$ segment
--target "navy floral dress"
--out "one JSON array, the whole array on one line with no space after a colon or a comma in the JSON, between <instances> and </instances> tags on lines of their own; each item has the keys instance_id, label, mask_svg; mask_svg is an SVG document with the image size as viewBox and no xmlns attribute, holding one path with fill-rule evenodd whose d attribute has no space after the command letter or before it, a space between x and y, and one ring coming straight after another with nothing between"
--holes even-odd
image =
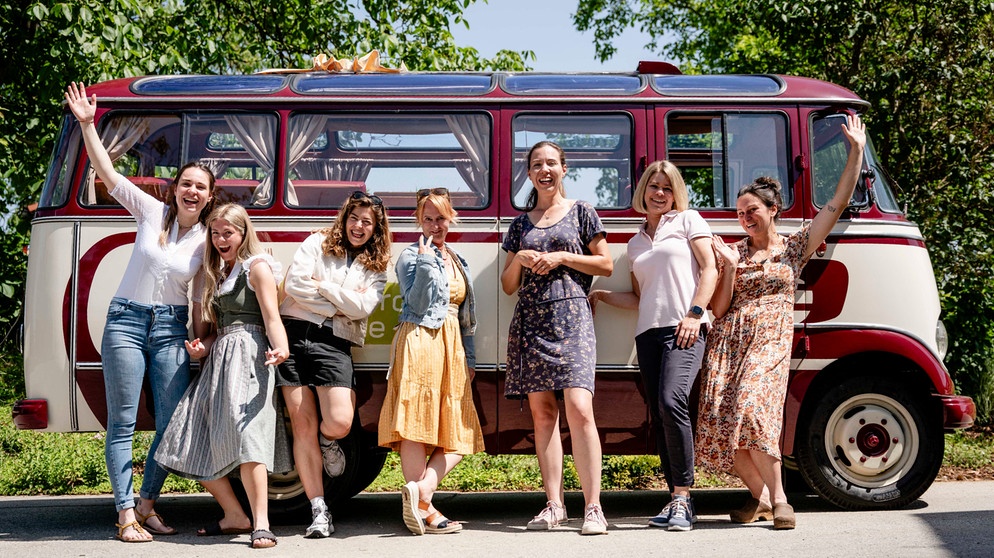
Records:
<instances>
[{"instance_id":1,"label":"navy floral dress","mask_svg":"<svg viewBox=\"0 0 994 558\"><path fill-rule=\"evenodd\" d=\"M523 269L519 297L509 329L505 397L515 399L524 398L528 393L558 390L574 387L587 389L593 394L596 348L593 320L587 296L593 280L590 275L562 265L545 275L537 275L527 268ZM591 255L588 245L597 235L606 233L596 212L588 202L577 201L560 221L548 227L536 227L524 213L512 222L501 247L509 253L530 249L543 252L563 251Z\"/></svg>"}]
</instances>

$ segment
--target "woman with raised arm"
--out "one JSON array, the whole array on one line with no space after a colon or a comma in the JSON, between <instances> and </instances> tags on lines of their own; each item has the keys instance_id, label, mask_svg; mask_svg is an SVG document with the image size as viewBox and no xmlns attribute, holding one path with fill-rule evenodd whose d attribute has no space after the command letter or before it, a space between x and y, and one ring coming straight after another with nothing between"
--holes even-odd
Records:
<instances>
[{"instance_id":1,"label":"woman with raised arm","mask_svg":"<svg viewBox=\"0 0 994 558\"><path fill-rule=\"evenodd\" d=\"M96 95L88 99L83 84L71 83L65 95L68 106L78 120L91 165L110 193L137 220L137 235L127 268L109 308L101 345L101 355L108 413L106 427L105 456L118 516L116 537L125 542L149 542L153 535L171 535L176 533L153 508L168 473L155 462L154 456L168 422L191 377L189 359L183 343L188 339L189 284L200 268L204 255L206 220L213 206L215 179L208 167L194 161L181 168L170 185L164 203L144 192L116 170L95 129ZM147 373L154 403L156 432L146 460L139 501L135 504L133 492L132 444L143 381ZM198 320L199 303L194 301L194 329L201 332L203 324Z\"/></svg>"},{"instance_id":2,"label":"woman with raised arm","mask_svg":"<svg viewBox=\"0 0 994 558\"><path fill-rule=\"evenodd\" d=\"M311 505L312 522L305 532L307 538L328 537L335 530L325 498L322 465L329 477L337 477L345 471L345 456L337 441L349 434L355 414L356 383L351 347L364 345L368 317L382 301L390 255L390 234L386 211L380 198L358 190L346 199L333 224L310 235L297 250L285 281L286 297L280 308L290 342L291 355L278 369L277 385L281 388L293 429L293 453L297 471Z\"/></svg>"},{"instance_id":3,"label":"woman with raised arm","mask_svg":"<svg viewBox=\"0 0 994 558\"><path fill-rule=\"evenodd\" d=\"M697 438L697 463L706 469L735 472L747 486L752 496L744 507L731 513L731 521L741 523L773 519L775 529L793 529L796 521L792 507L788 504L781 477L780 442L792 344L795 284L802 269L819 245L825 240L848 204L860 175L866 137L864 124L857 115L848 115L842 130L850 145L847 162L833 196L810 222L791 235L781 236L775 228L783 206L780 183L771 178L763 177L740 189L736 205L738 220L748 236L732 246L715 236L713 242L719 265L718 285L711 304L715 320L708 341L702 375Z\"/></svg>"},{"instance_id":4,"label":"woman with raised arm","mask_svg":"<svg viewBox=\"0 0 994 558\"><path fill-rule=\"evenodd\" d=\"M689 531L697 519L689 491L694 483L694 450L690 406L690 393L701 366L709 320L705 311L714 291L717 275L709 226L697 211L690 209L688 190L678 168L668 161L657 161L648 166L638 183L633 198L632 208L647 217L627 246L633 290L629 292L591 291L589 298L593 308L598 302L638 311L635 343L658 454L671 498L659 514L649 520L649 525L675 531Z\"/></svg>"},{"instance_id":5,"label":"woman with raised arm","mask_svg":"<svg viewBox=\"0 0 994 558\"><path fill-rule=\"evenodd\" d=\"M502 288L507 295L519 294L509 329L505 397L528 399L535 431L535 443L548 505L526 525L529 530L549 530L569 520L563 502L563 456L558 398L564 398L576 469L583 489L585 506L582 535L605 534L608 526L599 502L601 475L601 447L593 412L596 346L592 312L587 297L594 275L608 276L614 271L605 231L594 208L587 202L567 199L563 182L567 169L564 150L554 142L544 141L535 144L527 154L528 176L534 186L524 212L512 222L501 247L508 253L501 276Z\"/></svg>"},{"instance_id":6,"label":"woman with raised arm","mask_svg":"<svg viewBox=\"0 0 994 558\"><path fill-rule=\"evenodd\" d=\"M463 456L485 450L482 431L472 396L472 382L475 371L474 337L476 328L475 296L467 261L445 242L449 227L457 217L446 188L418 190L415 216L422 232L417 242L404 249L397 261L396 270L403 303L394 339L386 394L379 418L378 434L379 444L398 451L406 484L402 488L403 520L414 535L452 533L462 530L462 524L448 519L433 506L432 498L442 478L460 462Z\"/></svg>"},{"instance_id":7,"label":"woman with raised arm","mask_svg":"<svg viewBox=\"0 0 994 558\"><path fill-rule=\"evenodd\" d=\"M184 344L191 358L205 359L203 369L185 393L172 418L156 455L159 464L178 475L199 481L217 500L224 513L222 519L198 531L198 536L222 535L251 532L251 547L269 548L278 544L275 535L269 530L268 505L268 471L273 471L277 422L275 398L275 369L289 354L287 335L278 310L279 263L264 251L245 208L236 204L226 204L215 209L207 221L211 239L204 258L201 300L204 322L214 325L217 333ZM252 517L246 515L226 475L237 468L250 505Z\"/></svg>"}]
</instances>

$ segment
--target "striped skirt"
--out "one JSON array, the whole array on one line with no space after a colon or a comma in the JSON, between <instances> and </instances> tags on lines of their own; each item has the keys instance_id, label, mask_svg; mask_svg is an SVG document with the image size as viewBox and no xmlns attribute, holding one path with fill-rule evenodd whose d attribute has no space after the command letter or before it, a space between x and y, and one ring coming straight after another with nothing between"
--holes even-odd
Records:
<instances>
[{"instance_id":1,"label":"striped skirt","mask_svg":"<svg viewBox=\"0 0 994 558\"><path fill-rule=\"evenodd\" d=\"M265 464L271 472L274 468L274 448L276 433L276 407L274 399L275 368L263 364L268 343L263 326L255 325L234 325L223 329L213 346L203 369L184 394L168 425L155 455L156 461L165 469L180 476L196 480L214 480L224 476L242 463L256 462Z\"/></svg>"}]
</instances>

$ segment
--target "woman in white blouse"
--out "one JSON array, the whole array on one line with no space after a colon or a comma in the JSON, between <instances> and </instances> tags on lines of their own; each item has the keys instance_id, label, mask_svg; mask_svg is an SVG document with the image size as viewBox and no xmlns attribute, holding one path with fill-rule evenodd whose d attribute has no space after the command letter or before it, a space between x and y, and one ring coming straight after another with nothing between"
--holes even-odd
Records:
<instances>
[{"instance_id":1,"label":"woman in white blouse","mask_svg":"<svg viewBox=\"0 0 994 558\"><path fill-rule=\"evenodd\" d=\"M200 268L204 253L205 221L213 206L215 178L206 166L194 161L182 167L170 185L164 202L144 192L117 171L95 128L96 96L88 100L83 84L70 84L65 95L68 106L78 120L91 165L110 193L136 219L138 229L133 251L120 285L110 305L102 340L101 353L108 412L105 456L118 513L117 538L125 542L149 542L153 535L169 535L177 533L153 509L167 474L153 458L169 419L190 381L189 357L183 344L188 338L189 284ZM149 450L138 504L134 502L132 470L132 441L144 376L150 379L155 411L156 434ZM194 319L194 330L203 328L201 321ZM195 301L194 317L201 314Z\"/></svg>"}]
</instances>

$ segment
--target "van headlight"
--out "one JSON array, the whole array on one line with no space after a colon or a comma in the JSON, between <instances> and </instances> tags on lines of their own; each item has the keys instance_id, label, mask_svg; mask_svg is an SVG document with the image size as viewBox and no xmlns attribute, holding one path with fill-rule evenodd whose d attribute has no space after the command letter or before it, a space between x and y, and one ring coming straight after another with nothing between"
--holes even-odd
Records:
<instances>
[{"instance_id":1,"label":"van headlight","mask_svg":"<svg viewBox=\"0 0 994 558\"><path fill-rule=\"evenodd\" d=\"M946 329L942 321L938 319L936 329L936 347L940 360L944 361L948 348L948 337Z\"/></svg>"}]
</instances>

